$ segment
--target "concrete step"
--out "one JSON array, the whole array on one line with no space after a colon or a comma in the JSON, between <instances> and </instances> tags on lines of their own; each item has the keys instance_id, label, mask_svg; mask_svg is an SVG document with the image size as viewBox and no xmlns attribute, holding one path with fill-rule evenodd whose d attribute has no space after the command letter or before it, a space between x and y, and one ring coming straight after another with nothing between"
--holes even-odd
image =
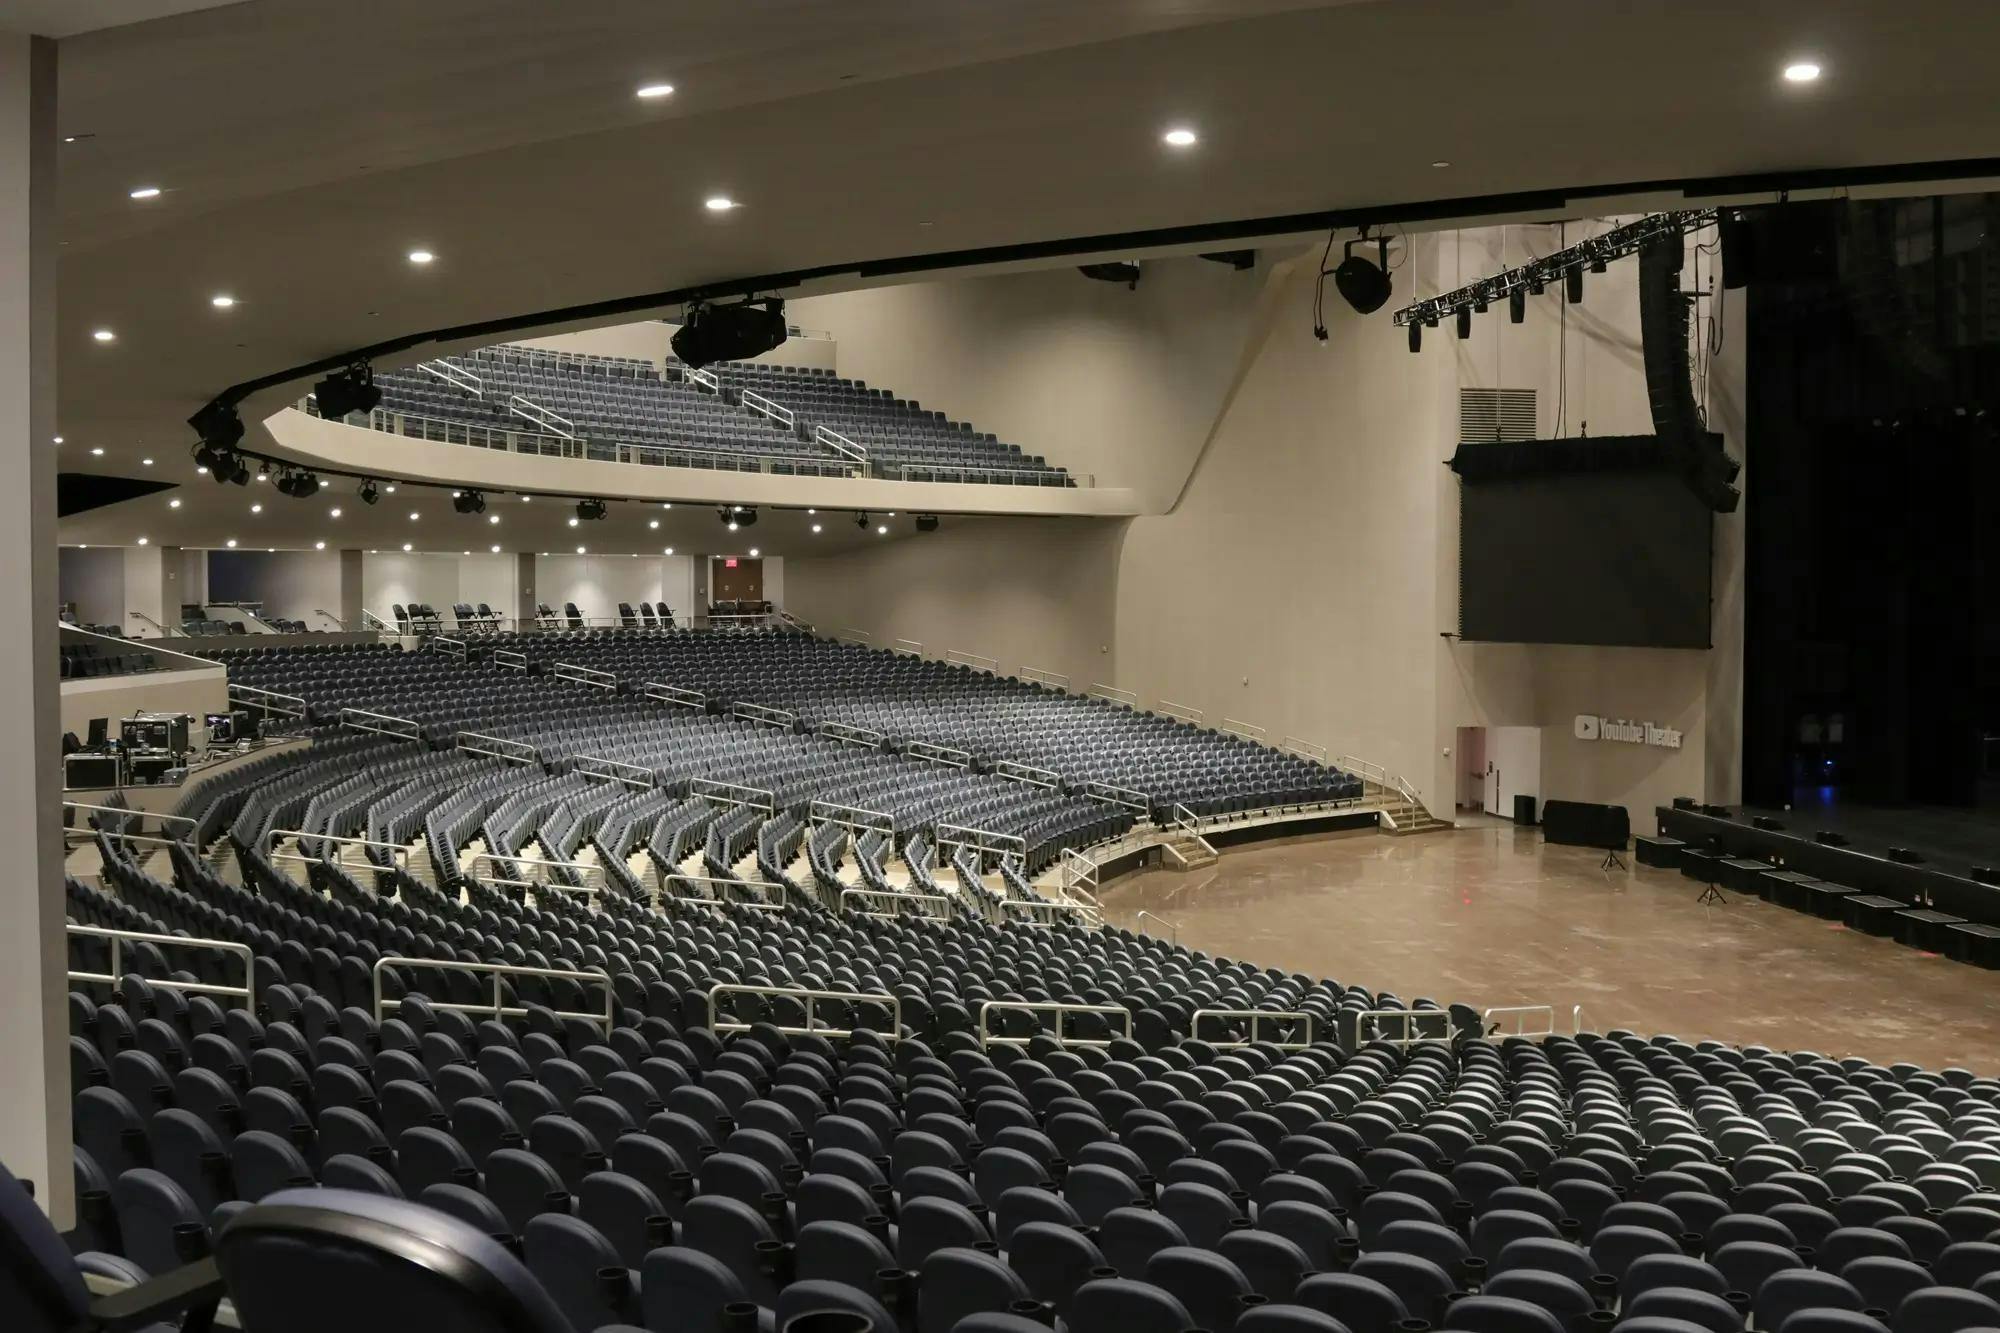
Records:
<instances>
[{"instance_id":1,"label":"concrete step","mask_svg":"<svg viewBox=\"0 0 2000 1333\"><path fill-rule=\"evenodd\" d=\"M1191 837L1176 837L1168 840L1162 844L1162 868L1182 872L1195 870L1215 864L1220 856L1200 839Z\"/></svg>"}]
</instances>

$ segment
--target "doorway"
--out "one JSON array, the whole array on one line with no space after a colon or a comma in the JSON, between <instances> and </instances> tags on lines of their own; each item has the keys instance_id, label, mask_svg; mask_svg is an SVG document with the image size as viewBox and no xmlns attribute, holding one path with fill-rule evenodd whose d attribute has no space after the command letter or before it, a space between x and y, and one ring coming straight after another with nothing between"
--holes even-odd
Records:
<instances>
[{"instance_id":1,"label":"doorway","mask_svg":"<svg viewBox=\"0 0 2000 1333\"><path fill-rule=\"evenodd\" d=\"M715 603L761 603L764 599L763 561L759 558L727 557L718 556L711 559L711 600Z\"/></svg>"},{"instance_id":2,"label":"doorway","mask_svg":"<svg viewBox=\"0 0 2000 1333\"><path fill-rule=\"evenodd\" d=\"M1460 812L1481 813L1512 822L1516 796L1530 797L1539 809L1541 781L1541 730L1535 726L1457 728L1456 747L1457 756L1456 803Z\"/></svg>"}]
</instances>

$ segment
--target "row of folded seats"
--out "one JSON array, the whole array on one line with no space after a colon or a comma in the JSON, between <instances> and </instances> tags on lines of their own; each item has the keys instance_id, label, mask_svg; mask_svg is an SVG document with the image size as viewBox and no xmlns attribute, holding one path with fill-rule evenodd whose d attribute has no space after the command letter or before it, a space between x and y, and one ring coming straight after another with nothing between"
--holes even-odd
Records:
<instances>
[{"instance_id":1,"label":"row of folded seats","mask_svg":"<svg viewBox=\"0 0 2000 1333\"><path fill-rule=\"evenodd\" d=\"M60 644L60 679L74 679L128 674L156 670L159 662L154 654L142 651L116 652L94 643Z\"/></svg>"},{"instance_id":2,"label":"row of folded seats","mask_svg":"<svg viewBox=\"0 0 2000 1333\"><path fill-rule=\"evenodd\" d=\"M91 1327L80 1283L187 1273L210 1253L245 1328L468 1327L555 1333L636 1326L662 1333L819 1326L940 1333L1207 1329L1230 1333L1594 1333L1961 1333L2000 1323L2000 1081L1968 1072L1615 1032L1489 1041L1430 1002L1257 967L1114 929L1039 928L650 900L611 880L590 908L558 893L506 893L459 869L457 853L482 823L537 818L565 780L356 736L330 736L195 787L177 806L200 830L157 880L113 830L98 835L108 886L66 885L77 920L241 943L253 952L254 1004L235 994L241 962L178 943L131 945L115 982L73 981L69 1015L79 1226L58 1243L9 1178L0 1182L0 1308L37 1311L33 1331ZM314 861L301 883L268 854L275 828L336 837L355 823L405 842L427 815L453 822L425 883L380 848L364 866ZM1414 1011L1428 1040L1404 1046L1373 1038L1376 1011ZM598 972L600 979L476 973L477 961ZM72 971L107 972L106 945L73 936ZM738 849L741 820L717 815L707 835ZM408 1262L412 1246L458 1255L452 1266ZM1059 1018L1005 1002L1093 1006Z\"/></svg>"},{"instance_id":3,"label":"row of folded seats","mask_svg":"<svg viewBox=\"0 0 2000 1333\"><path fill-rule=\"evenodd\" d=\"M180 626L182 635L190 637L204 637L242 635L248 632L242 622L221 620L209 618L189 618L182 621Z\"/></svg>"}]
</instances>

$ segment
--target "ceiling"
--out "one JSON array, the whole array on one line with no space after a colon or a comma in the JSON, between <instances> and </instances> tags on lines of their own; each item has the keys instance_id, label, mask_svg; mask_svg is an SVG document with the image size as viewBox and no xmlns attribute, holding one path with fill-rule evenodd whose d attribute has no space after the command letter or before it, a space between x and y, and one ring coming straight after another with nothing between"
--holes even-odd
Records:
<instances>
[{"instance_id":1,"label":"ceiling","mask_svg":"<svg viewBox=\"0 0 2000 1333\"><path fill-rule=\"evenodd\" d=\"M2000 147L2000 100L1991 96L1990 57L2000 18L1990 0L1759 0L1347 0L995 0L944 6L933 0L601 0L567 5L521 0L249 0L61 40L60 179L59 417L66 469L138 474L141 455L188 481L186 416L225 386L400 335L643 293L811 268L1221 221L1515 193L1978 157ZM1819 83L1788 85L1779 68L1805 55L1826 66ZM1174 124L1197 129L1198 145L1174 151L1159 136ZM702 200L720 191L742 207L711 214ZM636 87L671 81L673 95L641 101ZM294 386L253 401L260 413L301 391ZM421 246L438 258L419 268L404 257Z\"/></svg>"},{"instance_id":2,"label":"ceiling","mask_svg":"<svg viewBox=\"0 0 2000 1333\"><path fill-rule=\"evenodd\" d=\"M101 29L142 23L178 14L232 4L240 0L10 0L4 12L0 12L0 30L63 39Z\"/></svg>"}]
</instances>

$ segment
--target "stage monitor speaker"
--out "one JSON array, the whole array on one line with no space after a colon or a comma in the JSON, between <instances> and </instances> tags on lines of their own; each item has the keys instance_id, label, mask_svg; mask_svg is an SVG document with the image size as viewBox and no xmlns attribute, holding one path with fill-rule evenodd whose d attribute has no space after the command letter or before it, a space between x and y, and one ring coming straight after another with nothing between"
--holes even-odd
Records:
<instances>
[{"instance_id":1,"label":"stage monitor speaker","mask_svg":"<svg viewBox=\"0 0 2000 1333\"><path fill-rule=\"evenodd\" d=\"M1622 851L1630 842L1629 813L1624 807L1591 803L1549 800L1542 806L1542 824L1545 838L1549 843Z\"/></svg>"},{"instance_id":2,"label":"stage monitor speaker","mask_svg":"<svg viewBox=\"0 0 2000 1333\"><path fill-rule=\"evenodd\" d=\"M1672 802L1672 808L1676 810L1692 811L1698 809L1700 803L1695 798L1685 797L1673 797Z\"/></svg>"},{"instance_id":3,"label":"stage monitor speaker","mask_svg":"<svg viewBox=\"0 0 2000 1333\"><path fill-rule=\"evenodd\" d=\"M1532 827L1536 822L1536 796L1529 794L1516 794L1513 799L1513 821L1517 826Z\"/></svg>"},{"instance_id":4,"label":"stage monitor speaker","mask_svg":"<svg viewBox=\"0 0 2000 1333\"><path fill-rule=\"evenodd\" d=\"M1786 827L1783 822L1772 817L1759 815L1753 816L1752 823L1756 829L1767 831L1784 831Z\"/></svg>"}]
</instances>

